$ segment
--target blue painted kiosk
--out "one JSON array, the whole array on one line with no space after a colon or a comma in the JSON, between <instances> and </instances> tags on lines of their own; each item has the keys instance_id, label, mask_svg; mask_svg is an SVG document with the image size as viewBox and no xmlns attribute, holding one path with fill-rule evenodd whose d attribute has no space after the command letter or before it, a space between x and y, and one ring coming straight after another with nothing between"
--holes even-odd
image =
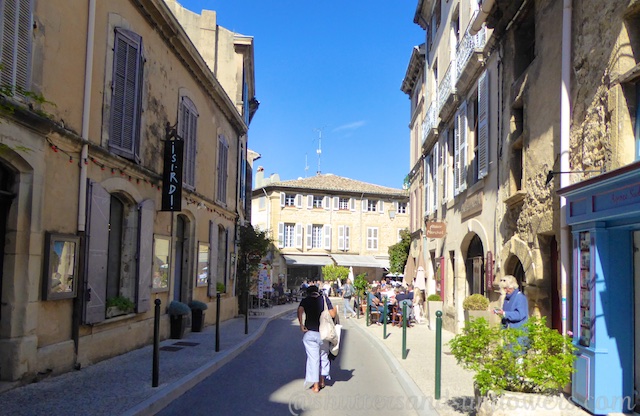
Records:
<instances>
[{"instance_id":1,"label":"blue painted kiosk","mask_svg":"<svg viewBox=\"0 0 640 416\"><path fill-rule=\"evenodd\" d=\"M636 404L634 389L640 387L640 366L633 356L640 357L640 294L640 161L627 166L561 189L558 193L566 198L566 219L573 235L572 295L573 340L578 349L572 385L572 400L594 414L606 414L612 412L630 412Z\"/></svg>"}]
</instances>

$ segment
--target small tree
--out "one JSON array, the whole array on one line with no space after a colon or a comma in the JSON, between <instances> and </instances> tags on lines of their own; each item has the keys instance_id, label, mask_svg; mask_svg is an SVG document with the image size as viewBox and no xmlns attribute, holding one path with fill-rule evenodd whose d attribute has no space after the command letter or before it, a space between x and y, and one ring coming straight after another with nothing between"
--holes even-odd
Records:
<instances>
[{"instance_id":1,"label":"small tree","mask_svg":"<svg viewBox=\"0 0 640 416\"><path fill-rule=\"evenodd\" d=\"M366 278L368 273L361 273L355 277L355 281L353 283L354 287L356 291L356 297L358 300L359 305L363 296L366 291L369 287L369 283Z\"/></svg>"},{"instance_id":2,"label":"small tree","mask_svg":"<svg viewBox=\"0 0 640 416\"><path fill-rule=\"evenodd\" d=\"M241 293L248 293L251 286L251 277L257 272L261 258L264 258L269 250L276 250L271 239L267 236L267 231L263 231L258 229L254 229L252 225L248 223L244 226L240 227L239 244L239 252L237 258L237 265L238 287ZM245 296L239 297L240 309L244 310L243 303Z\"/></svg>"},{"instance_id":3,"label":"small tree","mask_svg":"<svg viewBox=\"0 0 640 416\"><path fill-rule=\"evenodd\" d=\"M338 278L342 281L348 277L349 273L349 269L345 267L341 266L331 265L327 265L322 267L322 271L323 279L326 281L335 282Z\"/></svg>"},{"instance_id":4,"label":"small tree","mask_svg":"<svg viewBox=\"0 0 640 416\"><path fill-rule=\"evenodd\" d=\"M390 265L390 273L399 274L403 273L405 265L407 261L410 246L411 242L411 237L410 233L408 229L400 230L401 241L389 247L388 249Z\"/></svg>"}]
</instances>

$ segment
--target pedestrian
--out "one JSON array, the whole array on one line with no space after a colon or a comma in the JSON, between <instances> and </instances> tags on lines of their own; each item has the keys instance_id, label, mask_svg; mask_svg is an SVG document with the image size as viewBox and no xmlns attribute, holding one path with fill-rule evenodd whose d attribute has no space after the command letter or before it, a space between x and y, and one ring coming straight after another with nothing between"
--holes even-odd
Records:
<instances>
[{"instance_id":1,"label":"pedestrian","mask_svg":"<svg viewBox=\"0 0 640 416\"><path fill-rule=\"evenodd\" d=\"M342 287L342 295L344 303L344 315L345 319L348 319L347 312L355 318L357 315L355 311L351 306L351 299L355 293L354 287L349 278L346 282Z\"/></svg>"},{"instance_id":2,"label":"pedestrian","mask_svg":"<svg viewBox=\"0 0 640 416\"><path fill-rule=\"evenodd\" d=\"M503 328L521 328L528 322L528 302L526 296L519 290L517 281L515 277L511 275L505 275L500 281L501 285L504 289L506 294L502 309L498 308L494 308L494 313L502 317L502 324ZM517 338L518 342L521 346L520 352L524 353L528 343L528 337L524 335Z\"/></svg>"},{"instance_id":3,"label":"pedestrian","mask_svg":"<svg viewBox=\"0 0 640 416\"><path fill-rule=\"evenodd\" d=\"M325 387L326 380L330 380L329 342L321 339L319 330L320 326L320 316L324 308L325 301L331 317L335 318L337 313L329 299L320 293L318 286L313 285L308 287L307 291L307 295L300 303L297 313L301 331L304 333L303 338L303 344L307 355L305 381L304 386L307 388L312 387L312 391L318 393L320 389ZM303 324L303 314L306 316Z\"/></svg>"}]
</instances>

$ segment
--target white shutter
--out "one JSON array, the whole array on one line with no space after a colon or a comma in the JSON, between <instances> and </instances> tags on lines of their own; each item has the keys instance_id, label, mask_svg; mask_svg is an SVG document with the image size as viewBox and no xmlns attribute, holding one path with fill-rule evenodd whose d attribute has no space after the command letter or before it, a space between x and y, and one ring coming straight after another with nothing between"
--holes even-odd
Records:
<instances>
[{"instance_id":1,"label":"white shutter","mask_svg":"<svg viewBox=\"0 0 640 416\"><path fill-rule=\"evenodd\" d=\"M338 227L338 250L344 250L344 236L345 226L341 226L343 225L339 226Z\"/></svg>"},{"instance_id":2,"label":"white shutter","mask_svg":"<svg viewBox=\"0 0 640 416\"><path fill-rule=\"evenodd\" d=\"M378 212L382 214L384 213L384 202L383 200L379 200L377 206Z\"/></svg>"},{"instance_id":3,"label":"white shutter","mask_svg":"<svg viewBox=\"0 0 640 416\"><path fill-rule=\"evenodd\" d=\"M313 195L307 195L307 209L312 209L313 207Z\"/></svg>"},{"instance_id":4,"label":"white shutter","mask_svg":"<svg viewBox=\"0 0 640 416\"><path fill-rule=\"evenodd\" d=\"M432 179L433 177L432 186L432 212L436 212L437 208L438 197L439 181L439 171L438 167L439 161L439 147L437 142L433 150L433 158Z\"/></svg>"},{"instance_id":5,"label":"white shutter","mask_svg":"<svg viewBox=\"0 0 640 416\"><path fill-rule=\"evenodd\" d=\"M427 155L424 160L424 202L425 214L429 214L431 211L430 199L431 185L431 155Z\"/></svg>"},{"instance_id":6,"label":"white shutter","mask_svg":"<svg viewBox=\"0 0 640 416\"><path fill-rule=\"evenodd\" d=\"M368 199L363 199L362 202L362 211L366 212L367 211Z\"/></svg>"},{"instance_id":7,"label":"white shutter","mask_svg":"<svg viewBox=\"0 0 640 416\"><path fill-rule=\"evenodd\" d=\"M489 90L489 82L488 71L485 70L480 76L478 80L478 162L478 173L479 179L484 178L488 173L488 153L489 131L488 117L489 111L489 98L488 94Z\"/></svg>"},{"instance_id":8,"label":"white shutter","mask_svg":"<svg viewBox=\"0 0 640 416\"><path fill-rule=\"evenodd\" d=\"M355 211L356 209L356 203L355 198L350 198L349 201L349 206L351 211Z\"/></svg>"},{"instance_id":9,"label":"white shutter","mask_svg":"<svg viewBox=\"0 0 640 416\"><path fill-rule=\"evenodd\" d=\"M285 202L286 194L282 192L280 194L280 206L283 207L285 206Z\"/></svg>"},{"instance_id":10,"label":"white shutter","mask_svg":"<svg viewBox=\"0 0 640 416\"><path fill-rule=\"evenodd\" d=\"M468 134L468 124L467 105L466 101L461 105L460 138L460 183L459 192L466 190L467 186L468 154L467 146Z\"/></svg>"},{"instance_id":11,"label":"white shutter","mask_svg":"<svg viewBox=\"0 0 640 416\"><path fill-rule=\"evenodd\" d=\"M338 211L339 209L339 200L340 198L336 196L334 196L333 199L333 209L334 211Z\"/></svg>"},{"instance_id":12,"label":"white shutter","mask_svg":"<svg viewBox=\"0 0 640 416\"><path fill-rule=\"evenodd\" d=\"M454 196L458 195L460 191L460 178L461 174L460 163L460 140L461 118L461 111L459 110L455 116L454 125L454 167L453 165L454 180L453 184Z\"/></svg>"},{"instance_id":13,"label":"white shutter","mask_svg":"<svg viewBox=\"0 0 640 416\"><path fill-rule=\"evenodd\" d=\"M445 204L448 200L449 172L448 157L448 138L449 130L445 129L443 136L444 139L442 143L442 200Z\"/></svg>"},{"instance_id":14,"label":"white shutter","mask_svg":"<svg viewBox=\"0 0 640 416\"><path fill-rule=\"evenodd\" d=\"M313 230L313 225L311 224L307 224L306 243L306 249L309 250L312 248L313 243L312 239L313 235L312 236Z\"/></svg>"},{"instance_id":15,"label":"white shutter","mask_svg":"<svg viewBox=\"0 0 640 416\"><path fill-rule=\"evenodd\" d=\"M344 250L347 251L350 249L350 228L349 226L345 226L344 235Z\"/></svg>"},{"instance_id":16,"label":"white shutter","mask_svg":"<svg viewBox=\"0 0 640 416\"><path fill-rule=\"evenodd\" d=\"M303 228L302 224L298 223L296 223L295 228L295 247L298 249L302 249L303 239Z\"/></svg>"},{"instance_id":17,"label":"white shutter","mask_svg":"<svg viewBox=\"0 0 640 416\"><path fill-rule=\"evenodd\" d=\"M298 208L302 208L302 196L301 194L297 194L296 196L295 203L296 207Z\"/></svg>"},{"instance_id":18,"label":"white shutter","mask_svg":"<svg viewBox=\"0 0 640 416\"><path fill-rule=\"evenodd\" d=\"M327 250L331 250L331 225L324 225L323 233L324 241L324 248Z\"/></svg>"},{"instance_id":19,"label":"white shutter","mask_svg":"<svg viewBox=\"0 0 640 416\"><path fill-rule=\"evenodd\" d=\"M329 196L324 196L323 199L323 207L325 210L329 210L330 209L330 205Z\"/></svg>"},{"instance_id":20,"label":"white shutter","mask_svg":"<svg viewBox=\"0 0 640 416\"><path fill-rule=\"evenodd\" d=\"M284 246L284 223L280 222L279 224L278 222L278 244L280 248L283 248Z\"/></svg>"}]
</instances>

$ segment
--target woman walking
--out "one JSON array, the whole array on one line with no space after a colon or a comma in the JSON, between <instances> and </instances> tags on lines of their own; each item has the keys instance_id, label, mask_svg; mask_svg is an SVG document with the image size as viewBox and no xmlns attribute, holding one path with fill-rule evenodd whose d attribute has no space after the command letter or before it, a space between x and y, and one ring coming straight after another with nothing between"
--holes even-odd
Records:
<instances>
[{"instance_id":1,"label":"woman walking","mask_svg":"<svg viewBox=\"0 0 640 416\"><path fill-rule=\"evenodd\" d=\"M321 339L319 331L320 323L320 316L326 305L332 318L336 318L336 311L333 307L329 299L321 295L317 286L308 286L307 295L300 303L297 313L301 331L304 333L303 338L303 344L305 347L307 358L306 363L305 388L312 387L312 390L317 393L325 386L325 380L330 380L329 343ZM306 316L303 324L303 314Z\"/></svg>"},{"instance_id":2,"label":"woman walking","mask_svg":"<svg viewBox=\"0 0 640 416\"><path fill-rule=\"evenodd\" d=\"M351 280L347 279L346 284L342 288L342 294L344 301L344 315L345 319L348 319L348 312L354 319L357 315L351 305L351 297L355 294L355 290Z\"/></svg>"}]
</instances>

